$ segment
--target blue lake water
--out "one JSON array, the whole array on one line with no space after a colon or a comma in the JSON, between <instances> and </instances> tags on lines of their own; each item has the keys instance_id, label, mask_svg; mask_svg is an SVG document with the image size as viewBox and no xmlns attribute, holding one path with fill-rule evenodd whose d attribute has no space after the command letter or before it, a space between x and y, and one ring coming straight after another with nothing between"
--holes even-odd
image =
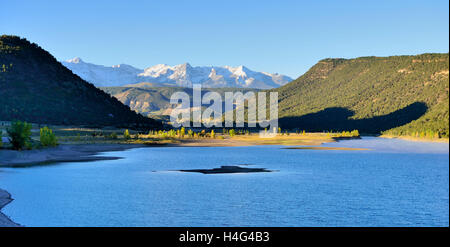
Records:
<instances>
[{"instance_id":1,"label":"blue lake water","mask_svg":"<svg viewBox=\"0 0 450 247\"><path fill-rule=\"evenodd\" d=\"M449 143L429 143L377 138L362 138L364 139L325 144L325 146L371 148L369 151L290 150L277 146L227 147L158 147L134 149L121 152L109 152L100 155L125 157L119 160L78 163L67 163L26 168L0 168L0 187L10 192L15 200L1 210L16 222L26 226L449 226ZM177 172L170 170L201 168L214 168L224 165L237 165L244 164L278 171L269 173L225 174L206 174Z\"/></svg>"}]
</instances>

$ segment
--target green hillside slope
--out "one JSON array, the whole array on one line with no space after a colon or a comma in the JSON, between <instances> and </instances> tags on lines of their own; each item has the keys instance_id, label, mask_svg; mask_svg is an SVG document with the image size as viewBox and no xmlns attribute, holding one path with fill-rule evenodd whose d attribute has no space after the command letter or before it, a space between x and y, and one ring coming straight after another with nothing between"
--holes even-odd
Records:
<instances>
[{"instance_id":1,"label":"green hillside slope","mask_svg":"<svg viewBox=\"0 0 450 247\"><path fill-rule=\"evenodd\" d=\"M448 137L449 129L449 58L448 54L425 54L414 56L373 57L364 57L353 59L324 59L311 68L308 72L292 82L273 91L279 91L279 111L280 123L283 128L297 128L311 131L344 130L358 129L362 132L369 133L388 133L398 135L415 135L420 132Z\"/></svg>"},{"instance_id":2,"label":"green hillside slope","mask_svg":"<svg viewBox=\"0 0 450 247\"><path fill-rule=\"evenodd\" d=\"M0 39L0 120L20 120L37 123L73 125L144 127L161 127L160 123L136 113L113 97L80 78L61 64L50 54L37 45L19 37L3 35Z\"/></svg>"}]
</instances>

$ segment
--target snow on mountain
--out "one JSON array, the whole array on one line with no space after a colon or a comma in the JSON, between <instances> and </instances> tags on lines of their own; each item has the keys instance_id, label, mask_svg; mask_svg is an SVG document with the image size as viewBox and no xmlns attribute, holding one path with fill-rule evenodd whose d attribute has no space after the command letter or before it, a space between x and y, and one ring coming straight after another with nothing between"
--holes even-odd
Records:
<instances>
[{"instance_id":1,"label":"snow on mountain","mask_svg":"<svg viewBox=\"0 0 450 247\"><path fill-rule=\"evenodd\" d=\"M116 65L110 67L83 62L80 58L76 57L75 58L68 60L62 62L62 64L86 81L90 82L99 87L108 86L121 86L128 83L134 83L138 82L138 74L143 72L143 70L135 68L129 65L124 64Z\"/></svg>"},{"instance_id":2,"label":"snow on mountain","mask_svg":"<svg viewBox=\"0 0 450 247\"><path fill-rule=\"evenodd\" d=\"M222 67L212 66L201 66L193 67L188 63L172 66L164 64L160 64L141 70L126 64L122 64L109 67L95 64L87 63L76 57L61 63L85 80L99 87L116 86L120 86L144 82L155 83L162 83L177 86L189 87L193 84L200 83L204 87L214 88L221 87L254 88L265 89L277 87L281 86L291 81L291 78L280 74L272 74L264 72L256 72L249 69L244 66L233 67L227 66Z\"/></svg>"}]
</instances>

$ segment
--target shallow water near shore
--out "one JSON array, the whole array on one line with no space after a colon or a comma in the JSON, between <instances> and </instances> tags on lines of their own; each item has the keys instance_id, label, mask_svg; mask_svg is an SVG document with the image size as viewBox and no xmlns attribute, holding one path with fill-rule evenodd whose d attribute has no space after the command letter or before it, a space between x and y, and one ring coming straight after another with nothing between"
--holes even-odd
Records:
<instances>
[{"instance_id":1,"label":"shallow water near shore","mask_svg":"<svg viewBox=\"0 0 450 247\"><path fill-rule=\"evenodd\" d=\"M88 162L63 163L58 165L21 168L0 168L0 188L7 190L15 200L1 210L14 221L24 226L449 226L449 143L431 143L368 137L360 140L342 141L321 145L327 147L365 148L371 150L334 150L284 149L280 146L218 147L161 147L139 148L124 151L104 153L100 155L124 157L123 159ZM211 169L226 165L235 165L252 168L265 168L277 172L224 174L182 173L173 170L190 169Z\"/></svg>"}]
</instances>

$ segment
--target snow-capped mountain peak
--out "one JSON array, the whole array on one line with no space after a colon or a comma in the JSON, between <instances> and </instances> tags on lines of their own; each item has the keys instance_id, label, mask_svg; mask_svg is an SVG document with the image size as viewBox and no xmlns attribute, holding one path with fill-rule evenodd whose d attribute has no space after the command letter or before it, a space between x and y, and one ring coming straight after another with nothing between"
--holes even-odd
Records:
<instances>
[{"instance_id":1,"label":"snow-capped mountain peak","mask_svg":"<svg viewBox=\"0 0 450 247\"><path fill-rule=\"evenodd\" d=\"M142 70L126 64L115 65L110 67L83 62L80 58L76 57L62 63L76 74L97 86L120 86L144 82L157 83L162 83L169 85L188 87L195 83L199 83L206 87L230 87L253 88L259 88L264 89L277 87L285 84L293 80L286 76L278 74L272 74L264 72L255 72L242 65L237 67L227 66L220 67L218 66L193 66L187 63L172 66L165 64L158 64Z\"/></svg>"},{"instance_id":2,"label":"snow-capped mountain peak","mask_svg":"<svg viewBox=\"0 0 450 247\"><path fill-rule=\"evenodd\" d=\"M233 67L225 66L227 68L237 77L247 77L247 72L251 71L245 67L246 66L241 65L237 67ZM263 71L262 73L264 73Z\"/></svg>"},{"instance_id":3,"label":"snow-capped mountain peak","mask_svg":"<svg viewBox=\"0 0 450 247\"><path fill-rule=\"evenodd\" d=\"M137 76L147 77L148 76L153 77L157 77L161 75L161 74L165 74L171 67L165 64L157 64L157 65L144 69L144 71Z\"/></svg>"},{"instance_id":4,"label":"snow-capped mountain peak","mask_svg":"<svg viewBox=\"0 0 450 247\"><path fill-rule=\"evenodd\" d=\"M79 63L83 63L82 59L78 57L74 57L74 58L64 61L68 63L73 63L77 64Z\"/></svg>"}]
</instances>

